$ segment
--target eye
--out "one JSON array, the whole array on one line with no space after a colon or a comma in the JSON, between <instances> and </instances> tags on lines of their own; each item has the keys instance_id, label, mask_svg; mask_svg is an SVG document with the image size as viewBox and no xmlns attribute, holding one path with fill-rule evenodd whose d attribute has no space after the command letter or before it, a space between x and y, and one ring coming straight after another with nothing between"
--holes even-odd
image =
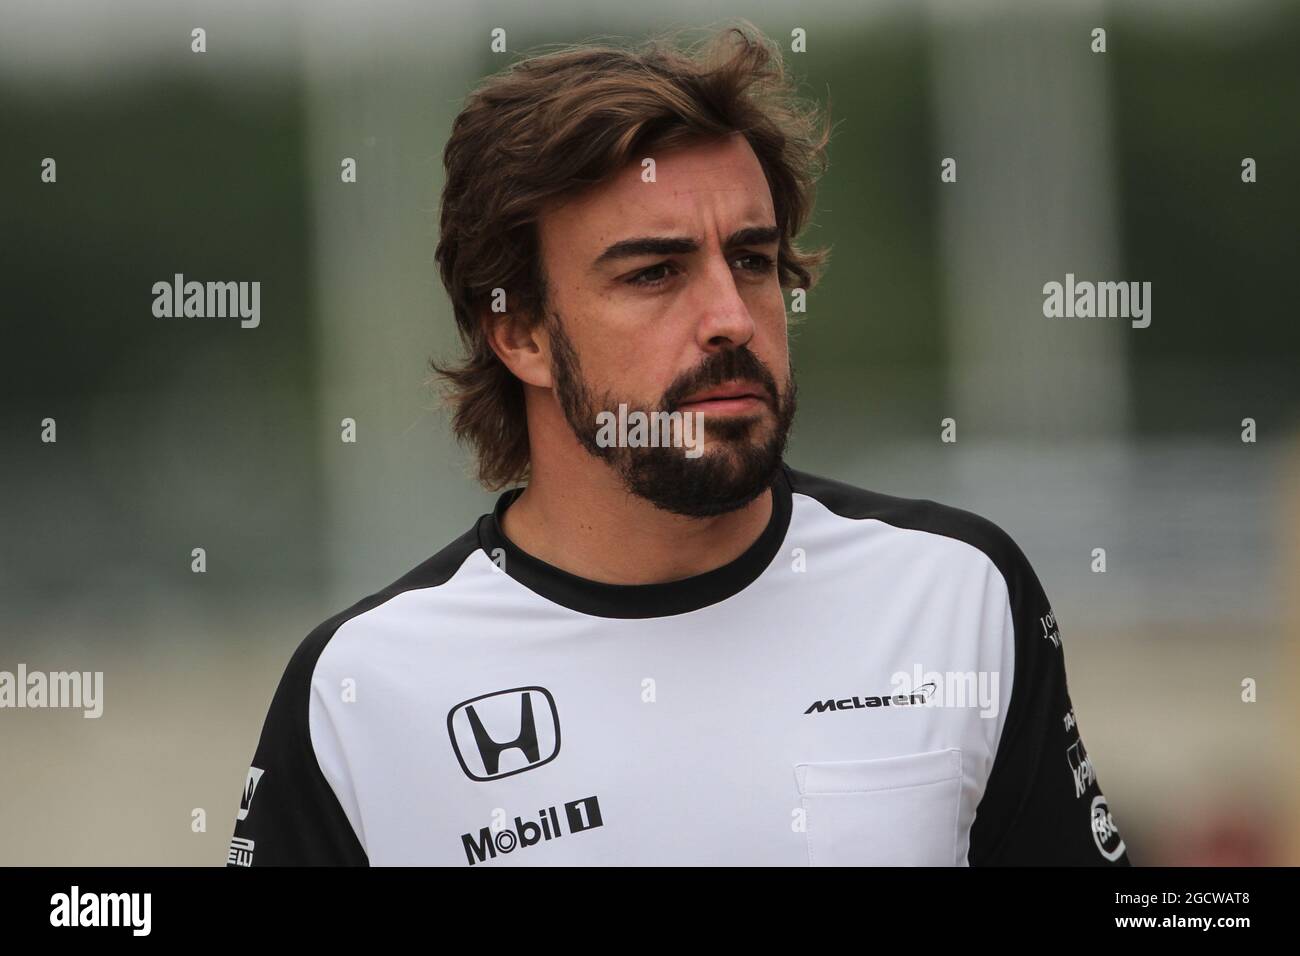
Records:
<instances>
[{"instance_id":1,"label":"eye","mask_svg":"<svg viewBox=\"0 0 1300 956\"><path fill-rule=\"evenodd\" d=\"M637 272L625 280L629 285L640 287L655 287L661 285L667 281L675 271L675 267L670 262L662 262Z\"/></svg>"},{"instance_id":2,"label":"eye","mask_svg":"<svg viewBox=\"0 0 1300 956\"><path fill-rule=\"evenodd\" d=\"M772 271L775 264L773 259L767 255L759 253L746 253L733 259L732 264L742 270L757 274L766 274Z\"/></svg>"}]
</instances>

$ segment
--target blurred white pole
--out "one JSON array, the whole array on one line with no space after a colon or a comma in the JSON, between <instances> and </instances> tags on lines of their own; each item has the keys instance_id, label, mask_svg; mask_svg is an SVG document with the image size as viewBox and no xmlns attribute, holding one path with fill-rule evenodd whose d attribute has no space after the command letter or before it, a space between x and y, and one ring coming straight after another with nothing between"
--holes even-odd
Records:
<instances>
[{"instance_id":1,"label":"blurred white pole","mask_svg":"<svg viewBox=\"0 0 1300 956\"><path fill-rule=\"evenodd\" d=\"M1042 316L1044 282L1064 282L1067 271L1082 279L1117 281L1142 278L1125 274L1118 255L1107 77L1111 53L1091 53L1091 29L1107 26L1101 4L1040 5L938 0L930 5L933 43L934 175L938 182L942 158L957 159L957 182L940 185L941 248L952 361L949 399L965 434L1030 439L1112 437L1126 425L1128 396L1125 362L1126 336L1151 333L1120 319L1050 319ZM1160 322L1158 292L1154 294L1156 322Z\"/></svg>"},{"instance_id":2,"label":"blurred white pole","mask_svg":"<svg viewBox=\"0 0 1300 956\"><path fill-rule=\"evenodd\" d=\"M461 534L491 503L467 477L466 457L449 438L446 414L437 407L436 393L425 386L430 355L446 353L455 343L454 323L432 259L438 235L438 198L442 183L441 153L453 118L477 69L487 63L488 30L470 28L462 12L455 37L438 39L446 8L387 7L303 18L303 52L308 122L308 166L314 270L318 432L327 499L323 508L332 600L342 607L384 586ZM342 181L343 159L356 160L356 183ZM343 442L343 419L355 421L355 443ZM465 47L462 36L481 38L480 46Z\"/></svg>"}]
</instances>

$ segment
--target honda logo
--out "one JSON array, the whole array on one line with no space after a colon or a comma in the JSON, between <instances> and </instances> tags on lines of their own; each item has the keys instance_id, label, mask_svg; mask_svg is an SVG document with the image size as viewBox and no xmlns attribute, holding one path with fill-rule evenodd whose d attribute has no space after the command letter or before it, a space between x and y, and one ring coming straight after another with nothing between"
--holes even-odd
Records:
<instances>
[{"instance_id":1,"label":"honda logo","mask_svg":"<svg viewBox=\"0 0 1300 956\"><path fill-rule=\"evenodd\" d=\"M449 733L454 751L462 769L472 780L483 781L506 777L544 765L557 757L560 745L560 733L558 715L553 697L544 687L531 686L495 692L467 700L452 708L447 719Z\"/></svg>"}]
</instances>

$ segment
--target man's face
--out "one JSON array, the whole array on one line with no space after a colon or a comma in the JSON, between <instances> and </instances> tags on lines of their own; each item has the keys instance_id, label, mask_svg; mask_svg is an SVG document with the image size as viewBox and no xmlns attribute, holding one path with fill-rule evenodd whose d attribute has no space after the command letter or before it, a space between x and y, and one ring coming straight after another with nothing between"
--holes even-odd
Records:
<instances>
[{"instance_id":1,"label":"man's face","mask_svg":"<svg viewBox=\"0 0 1300 956\"><path fill-rule=\"evenodd\" d=\"M588 451L618 471L628 489L666 510L695 517L723 513L748 504L769 485L781 458L794 411L794 386L789 364L785 306L776 268L779 236L770 192L760 164L744 137L737 135L654 153L656 182L645 182L639 161L606 182L545 212L539 222L543 265L548 285L547 322L554 393L571 428ZM604 447L597 441L599 412L617 413L621 403L630 411L704 413L703 453L691 458L682 447Z\"/></svg>"}]
</instances>

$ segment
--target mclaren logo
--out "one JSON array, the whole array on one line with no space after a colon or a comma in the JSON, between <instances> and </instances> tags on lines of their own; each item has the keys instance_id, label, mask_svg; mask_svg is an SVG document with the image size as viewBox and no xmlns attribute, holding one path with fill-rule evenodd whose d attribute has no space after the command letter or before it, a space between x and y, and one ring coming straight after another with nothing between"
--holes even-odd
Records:
<instances>
[{"instance_id":1,"label":"mclaren logo","mask_svg":"<svg viewBox=\"0 0 1300 956\"><path fill-rule=\"evenodd\" d=\"M923 705L934 692L937 685L933 682L928 682L919 686L913 693L904 695L868 696L859 696L837 699L832 698L815 701L804 711L804 715L865 708L896 707L905 707Z\"/></svg>"}]
</instances>

